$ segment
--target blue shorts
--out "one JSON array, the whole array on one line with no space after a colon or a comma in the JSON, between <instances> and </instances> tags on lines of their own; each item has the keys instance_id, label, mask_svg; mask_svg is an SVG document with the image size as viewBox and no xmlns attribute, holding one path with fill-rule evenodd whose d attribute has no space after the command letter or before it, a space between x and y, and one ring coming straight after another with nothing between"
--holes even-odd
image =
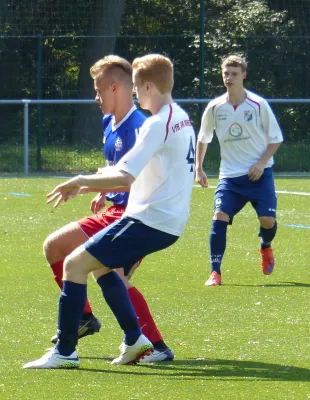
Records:
<instances>
[{"instance_id":1,"label":"blue shorts","mask_svg":"<svg viewBox=\"0 0 310 400\"><path fill-rule=\"evenodd\" d=\"M215 192L214 201L214 211L222 211L230 216L230 224L232 224L233 217L245 206L247 202L251 202L252 205L256 212L258 217L267 216L276 217L277 198L276 196L272 170L271 168L266 168L260 179L254 182L249 179L248 175L244 175L236 178L224 178L219 181Z\"/></svg>"},{"instance_id":2,"label":"blue shorts","mask_svg":"<svg viewBox=\"0 0 310 400\"><path fill-rule=\"evenodd\" d=\"M150 227L144 224L140 221L129 217L124 217L103 229L88 240L84 245L85 249L105 266L112 269L119 268L123 268L126 276L134 264L139 260L147 255L166 248L176 242L179 237L161 231Z\"/></svg>"}]
</instances>

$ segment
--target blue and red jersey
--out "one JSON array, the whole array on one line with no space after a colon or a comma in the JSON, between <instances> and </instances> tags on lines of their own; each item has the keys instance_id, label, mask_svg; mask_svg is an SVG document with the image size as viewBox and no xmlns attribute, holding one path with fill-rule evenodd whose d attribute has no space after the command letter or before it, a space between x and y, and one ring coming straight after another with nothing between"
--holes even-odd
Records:
<instances>
[{"instance_id":1,"label":"blue and red jersey","mask_svg":"<svg viewBox=\"0 0 310 400\"><path fill-rule=\"evenodd\" d=\"M115 125L114 119L112 115L108 115L104 116L102 121L103 133L103 150L107 165L111 166L116 165L119 160L133 147L140 129L147 117L139 110L134 105L121 122ZM118 193L108 193L106 196L106 200L110 201L118 205L126 206L128 201L129 193L127 192L122 192Z\"/></svg>"}]
</instances>

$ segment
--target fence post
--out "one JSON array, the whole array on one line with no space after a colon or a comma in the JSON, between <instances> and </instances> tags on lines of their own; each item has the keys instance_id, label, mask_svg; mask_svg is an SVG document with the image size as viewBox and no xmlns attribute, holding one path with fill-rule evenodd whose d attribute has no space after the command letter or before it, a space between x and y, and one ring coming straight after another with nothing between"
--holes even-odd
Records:
<instances>
[{"instance_id":1,"label":"fence post","mask_svg":"<svg viewBox=\"0 0 310 400\"><path fill-rule=\"evenodd\" d=\"M42 68L43 52L43 48L42 44L43 42L43 38L42 34L39 34L37 44L37 99L42 99ZM43 118L42 113L43 104L39 103L37 105L37 152L36 156L37 164L37 170L41 172L41 149L42 129L42 122Z\"/></svg>"},{"instance_id":2,"label":"fence post","mask_svg":"<svg viewBox=\"0 0 310 400\"><path fill-rule=\"evenodd\" d=\"M29 104L31 100L25 99L23 99L24 107L24 171L25 175L28 175L29 171Z\"/></svg>"},{"instance_id":3,"label":"fence post","mask_svg":"<svg viewBox=\"0 0 310 400\"><path fill-rule=\"evenodd\" d=\"M207 2L207 0L200 0L200 40L199 47L200 45L199 58L199 95L200 99L204 99L204 84L205 54L204 37L205 31L205 5ZM200 121L203 113L204 107L204 105L203 104L199 104L199 119Z\"/></svg>"}]
</instances>

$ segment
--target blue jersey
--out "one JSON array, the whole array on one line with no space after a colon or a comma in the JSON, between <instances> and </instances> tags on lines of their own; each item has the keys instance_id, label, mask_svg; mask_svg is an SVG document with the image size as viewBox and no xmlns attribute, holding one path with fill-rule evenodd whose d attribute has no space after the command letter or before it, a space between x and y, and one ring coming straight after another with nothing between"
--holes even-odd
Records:
<instances>
[{"instance_id":1,"label":"blue jersey","mask_svg":"<svg viewBox=\"0 0 310 400\"><path fill-rule=\"evenodd\" d=\"M120 123L114 126L114 120L112 115L108 115L104 116L102 121L103 133L103 150L107 165L111 166L116 165L117 162L134 146L139 129L143 124L147 117L134 106L132 108ZM127 192L122 192L118 193L108 193L106 196L106 200L113 202L114 204L126 206L128 201L129 193Z\"/></svg>"}]
</instances>

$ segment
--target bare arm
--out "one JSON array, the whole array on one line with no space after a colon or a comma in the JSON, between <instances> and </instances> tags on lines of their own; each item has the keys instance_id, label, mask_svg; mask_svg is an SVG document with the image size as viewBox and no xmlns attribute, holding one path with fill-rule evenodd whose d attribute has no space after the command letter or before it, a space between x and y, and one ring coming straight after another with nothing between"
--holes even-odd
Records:
<instances>
[{"instance_id":1,"label":"bare arm","mask_svg":"<svg viewBox=\"0 0 310 400\"><path fill-rule=\"evenodd\" d=\"M198 140L197 142L196 151L196 180L200 185L204 187L208 187L208 185L207 176L203 170L203 163L206 153L208 145L208 143L203 143Z\"/></svg>"},{"instance_id":2,"label":"bare arm","mask_svg":"<svg viewBox=\"0 0 310 400\"><path fill-rule=\"evenodd\" d=\"M248 174L250 180L255 181L259 179L262 175L267 162L276 152L280 146L282 142L278 143L272 143L268 145L265 151L262 155L258 162L252 166Z\"/></svg>"},{"instance_id":3,"label":"bare arm","mask_svg":"<svg viewBox=\"0 0 310 400\"><path fill-rule=\"evenodd\" d=\"M74 178L79 183L80 187L86 187L90 189L96 189L96 191L106 191L115 189L119 190L129 186L135 181L134 177L126 172L121 170L117 170L114 166L109 168L105 168L100 174L86 175L80 175Z\"/></svg>"},{"instance_id":4,"label":"bare arm","mask_svg":"<svg viewBox=\"0 0 310 400\"><path fill-rule=\"evenodd\" d=\"M110 168L105 168L100 174L88 175L85 176L79 175L72 179L62 184L55 187L53 191L46 196L49 198L48 203L55 201L55 209L61 202L65 202L79 194L81 187L85 187L91 189L97 189L101 192L104 192L108 190L119 189L129 186L135 181L135 178L131 175L124 171L112 167Z\"/></svg>"},{"instance_id":5,"label":"bare arm","mask_svg":"<svg viewBox=\"0 0 310 400\"><path fill-rule=\"evenodd\" d=\"M112 193L129 192L131 187L132 186L126 186L118 188L110 189L105 189L105 190L98 188L91 188L83 186L83 187L80 188L79 194L84 194L96 192L105 193L114 192Z\"/></svg>"},{"instance_id":6,"label":"bare arm","mask_svg":"<svg viewBox=\"0 0 310 400\"><path fill-rule=\"evenodd\" d=\"M266 164L270 158L274 155L282 143L282 142L278 143L272 143L267 146L266 150L263 154L259 161L259 163L266 165Z\"/></svg>"}]
</instances>

